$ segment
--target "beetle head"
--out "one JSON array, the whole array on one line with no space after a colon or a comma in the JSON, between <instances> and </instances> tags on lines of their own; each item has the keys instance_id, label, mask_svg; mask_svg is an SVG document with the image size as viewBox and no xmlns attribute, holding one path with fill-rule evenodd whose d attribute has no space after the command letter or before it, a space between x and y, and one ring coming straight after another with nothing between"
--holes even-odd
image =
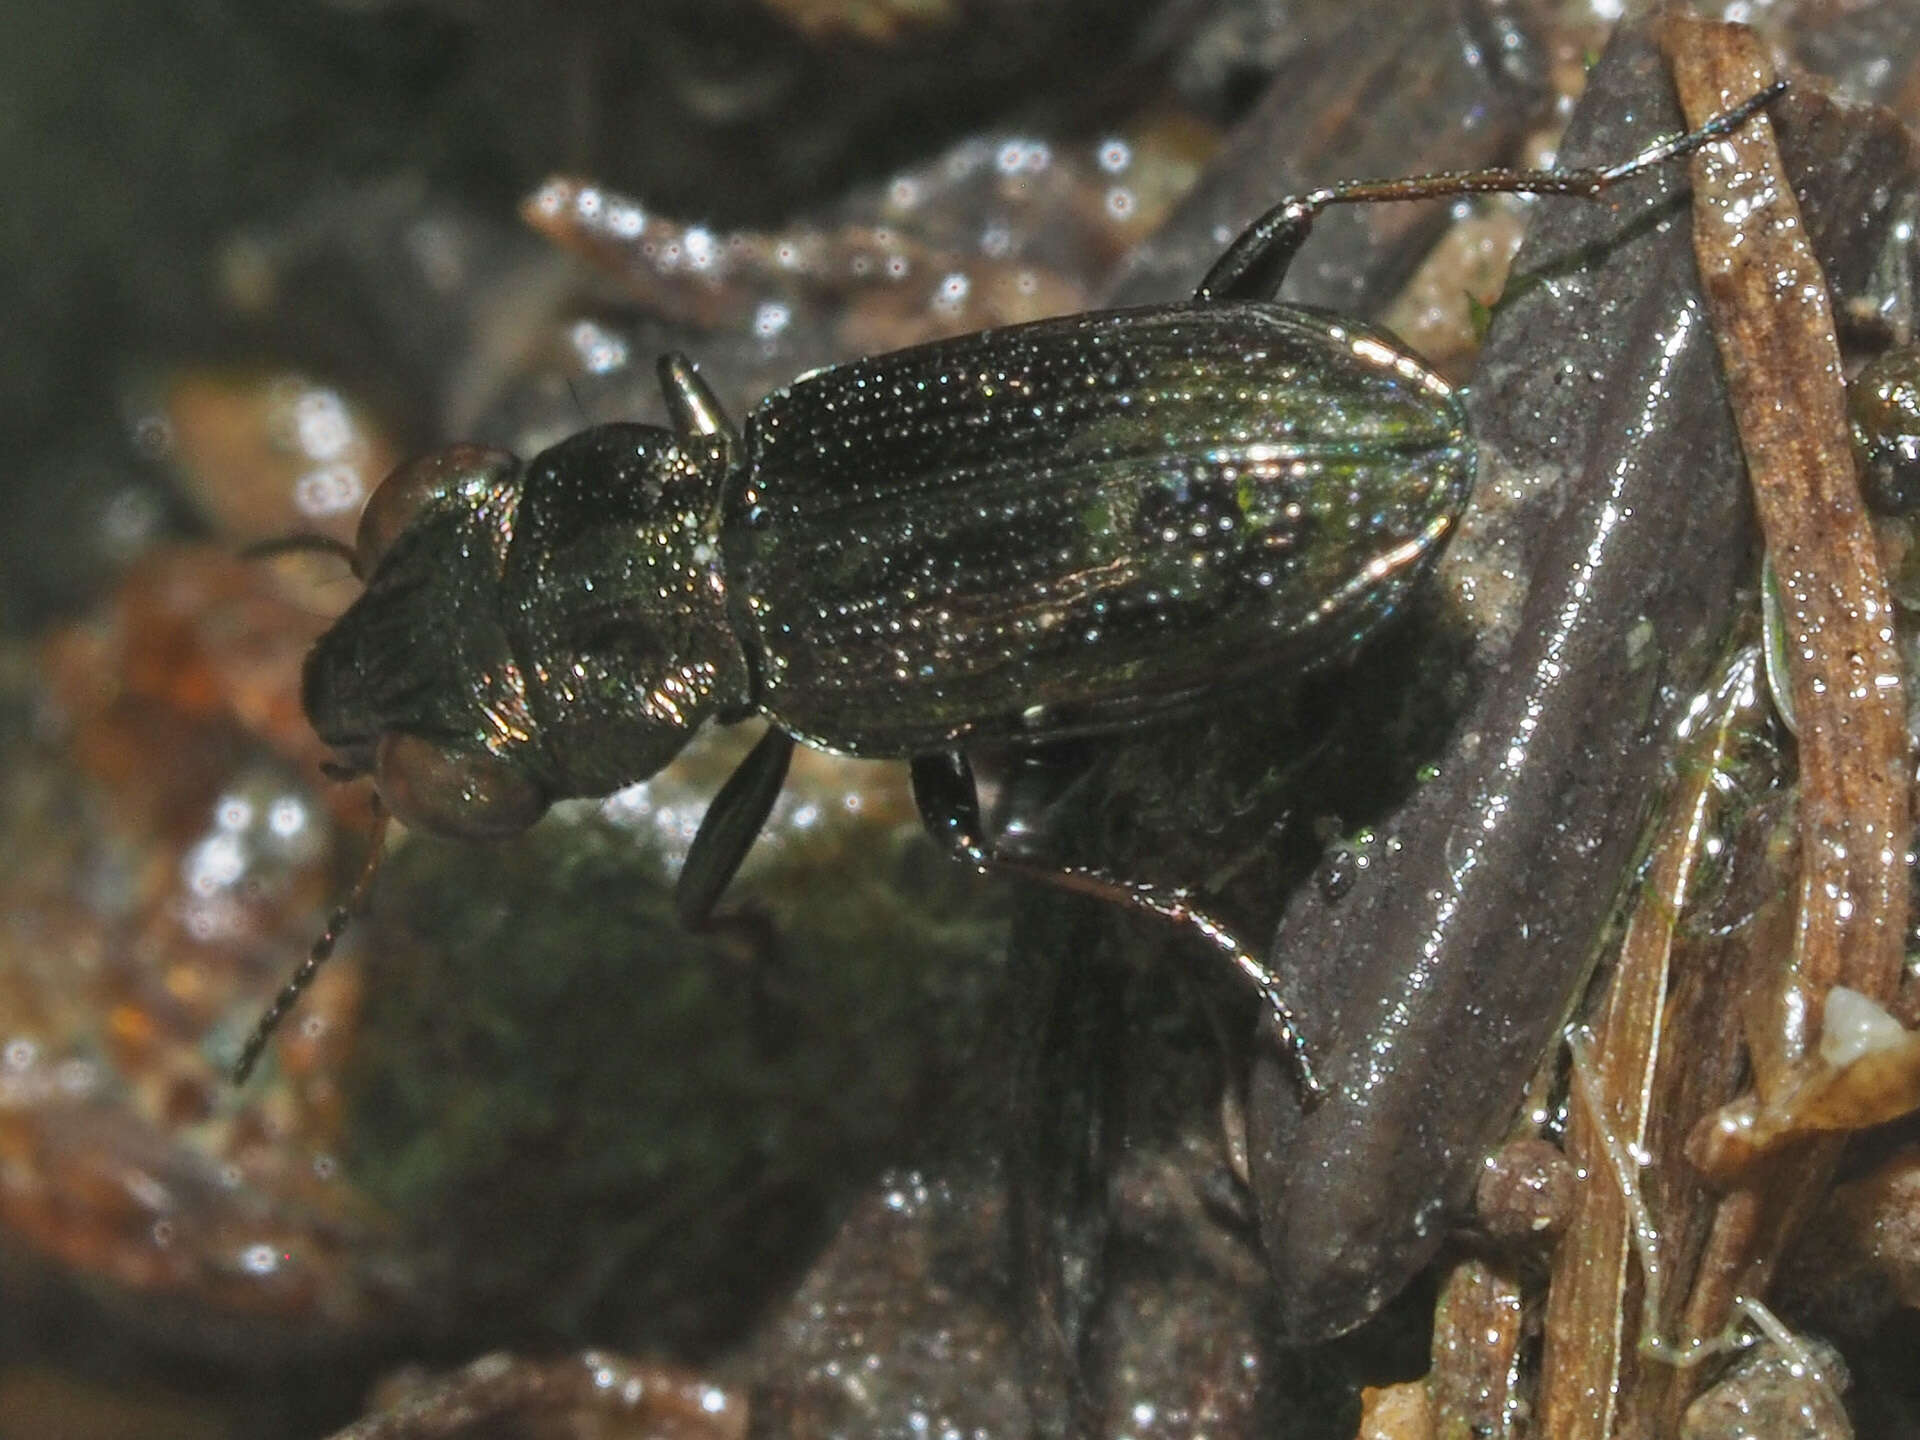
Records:
<instances>
[{"instance_id":1,"label":"beetle head","mask_svg":"<svg viewBox=\"0 0 1920 1440\"><path fill-rule=\"evenodd\" d=\"M385 806L401 821L441 834L476 838L516 833L540 817L551 798L523 679L502 622L499 589L522 487L523 466L508 452L475 446L456 446L403 464L380 486L362 513L353 562L367 589L316 644L304 667L303 706L318 735L337 752L344 772L372 775Z\"/></svg>"},{"instance_id":2,"label":"beetle head","mask_svg":"<svg viewBox=\"0 0 1920 1440\"><path fill-rule=\"evenodd\" d=\"M603 794L649 776L674 757L708 716L749 708L749 669L729 617L717 511L730 470L724 446L682 446L670 431L638 424L607 424L571 436L524 465L505 451L461 445L407 463L382 484L363 512L352 562L367 588L319 642L307 660L302 696L309 719L349 774L371 774L391 814L408 824L453 837L493 838L525 829L558 797Z\"/></svg>"}]
</instances>

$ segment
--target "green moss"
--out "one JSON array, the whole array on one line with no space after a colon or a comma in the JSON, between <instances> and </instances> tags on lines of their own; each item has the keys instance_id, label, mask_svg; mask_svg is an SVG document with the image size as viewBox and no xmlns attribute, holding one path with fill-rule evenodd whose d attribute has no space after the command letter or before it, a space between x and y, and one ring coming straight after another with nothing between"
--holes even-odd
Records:
<instances>
[{"instance_id":1,"label":"green moss","mask_svg":"<svg viewBox=\"0 0 1920 1440\"><path fill-rule=\"evenodd\" d=\"M791 847L735 921L696 937L675 923L661 860L636 836L602 822L554 820L512 845L470 848L416 840L396 857L380 905L387 931L373 966L354 1070L351 1163L362 1186L414 1228L440 1265L463 1325L558 1336L619 1334L694 1347L742 1322L768 1287L805 1259L841 1200L882 1162L907 1158L932 1115L963 1098L999 984L999 923L964 870L903 846L896 832L869 826L841 846Z\"/></svg>"}]
</instances>

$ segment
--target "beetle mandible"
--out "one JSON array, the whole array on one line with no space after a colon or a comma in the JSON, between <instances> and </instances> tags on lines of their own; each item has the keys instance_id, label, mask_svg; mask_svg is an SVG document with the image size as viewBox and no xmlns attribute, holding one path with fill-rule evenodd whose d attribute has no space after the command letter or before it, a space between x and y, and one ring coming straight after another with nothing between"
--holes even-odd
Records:
<instances>
[{"instance_id":1,"label":"beetle mandible","mask_svg":"<svg viewBox=\"0 0 1920 1440\"><path fill-rule=\"evenodd\" d=\"M999 853L985 830L964 746L1043 744L1180 714L1238 680L1342 657L1380 625L1430 566L1468 498L1476 460L1460 396L1392 335L1356 320L1272 299L1318 212L1331 205L1501 192L1588 196L1734 130L1785 87L1782 81L1692 131L1608 167L1562 171L1488 170L1341 184L1284 199L1240 234L1185 302L1082 314L980 332L808 373L762 400L737 429L686 358L669 354L658 365L673 428L620 423L591 427L525 462L500 449L458 445L401 465L366 504L353 547L295 537L345 554L366 588L307 658L302 703L340 778L371 776L385 809L404 823L453 837L493 838L525 830L558 798L602 795L658 772L705 722L764 716L770 728L709 806L675 888L682 920L703 921L738 868L779 794L794 744L909 761L915 801L933 837L958 859L1122 904L1183 925L1221 953L1258 990L1308 1100L1319 1090L1269 966L1180 890ZM233 1069L243 1080L364 895L372 866L250 1035Z\"/></svg>"}]
</instances>

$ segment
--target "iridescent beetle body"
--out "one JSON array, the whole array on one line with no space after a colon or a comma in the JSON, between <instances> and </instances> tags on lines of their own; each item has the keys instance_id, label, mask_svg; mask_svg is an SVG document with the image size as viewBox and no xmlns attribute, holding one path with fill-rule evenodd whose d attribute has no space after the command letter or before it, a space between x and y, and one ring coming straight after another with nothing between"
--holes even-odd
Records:
<instances>
[{"instance_id":1,"label":"iridescent beetle body","mask_svg":"<svg viewBox=\"0 0 1920 1440\"><path fill-rule=\"evenodd\" d=\"M555 798L603 794L658 770L708 717L758 712L799 740L849 754L906 757L970 741L1034 742L1104 730L1188 706L1230 682L1341 652L1372 628L1431 556L1469 490L1473 464L1463 414L1448 386L1375 332L1274 305L1164 308L1052 321L965 337L814 374L771 396L746 419L743 454L646 425L599 425L521 465L499 451L458 451L458 492L418 516L308 662L305 701L322 739L350 757L392 731L484 752Z\"/></svg>"},{"instance_id":2,"label":"iridescent beetle body","mask_svg":"<svg viewBox=\"0 0 1920 1440\"><path fill-rule=\"evenodd\" d=\"M1178 891L997 853L982 824L963 746L1034 743L1110 730L1190 709L1239 680L1336 658L1364 640L1429 566L1469 495L1475 457L1462 404L1443 380L1384 331L1270 298L1320 208L1339 203L1513 190L1586 195L1734 128L1775 92L1767 91L1697 131L1601 171L1477 173L1344 185L1285 200L1238 237L1186 303L1078 315L962 336L815 372L764 399L737 433L687 361L669 356L660 367L673 428L620 424L590 428L524 463L504 451L459 446L404 465L369 502L351 558L367 589L317 645L306 666L303 703L346 774L371 774L388 809L405 823L468 838L516 833L561 797L604 794L657 772L705 721L764 716L772 728L710 806L676 888L683 917L704 918L734 873L777 796L794 743L912 761L915 796L933 834L961 859L1105 898L1181 923L1219 949L1262 993L1310 1096L1315 1085L1267 966ZM338 918L242 1053L241 1074L338 932Z\"/></svg>"},{"instance_id":3,"label":"iridescent beetle body","mask_svg":"<svg viewBox=\"0 0 1920 1440\"><path fill-rule=\"evenodd\" d=\"M523 464L507 452L456 446L399 471L366 510L357 557L368 587L308 657L303 702L318 732L404 822L470 838L518 832L558 798L602 795L658 771L706 720L763 715L773 728L709 811L677 889L684 918L701 920L729 881L774 801L795 740L846 753L913 758L916 796L933 833L959 855L1192 923L1270 995L1270 979L1248 950L1178 893L997 856L984 835L961 745L1043 743L1180 713L1235 682L1348 652L1386 616L1432 559L1470 490L1474 459L1462 409L1450 387L1384 333L1310 310L1252 301L1174 305L1069 317L960 337L813 373L764 399L735 438L684 361L661 367L678 429L617 423L587 429Z\"/></svg>"}]
</instances>

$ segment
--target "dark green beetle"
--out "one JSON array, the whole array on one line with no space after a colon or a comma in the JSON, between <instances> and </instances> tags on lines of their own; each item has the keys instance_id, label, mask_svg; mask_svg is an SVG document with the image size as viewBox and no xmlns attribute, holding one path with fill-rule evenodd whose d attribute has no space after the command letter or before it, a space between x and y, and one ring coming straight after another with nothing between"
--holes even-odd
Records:
<instances>
[{"instance_id":1,"label":"dark green beetle","mask_svg":"<svg viewBox=\"0 0 1920 1440\"><path fill-rule=\"evenodd\" d=\"M403 465L368 503L350 559L367 588L308 657L303 705L345 775L372 775L386 808L408 825L477 839L521 831L561 797L601 795L657 772L705 721L765 716L771 729L710 806L676 888L683 918L700 921L727 885L774 803L796 740L845 753L910 758L916 799L931 832L959 858L1120 902L1189 925L1259 987L1309 1092L1314 1084L1266 965L1178 891L998 854L986 835L963 746L1054 742L1186 711L1238 680L1347 654L1391 613L1432 562L1469 495L1475 460L1464 410L1449 385L1383 330L1269 298L1325 205L1506 190L1586 195L1734 129L1778 86L1697 130L1607 169L1561 172L1490 171L1342 185L1284 201L1237 238L1189 301L988 330L816 372L765 398L736 432L686 360L670 355L659 368L674 428L614 423L586 430L525 463L502 451L460 446ZM242 1076L345 922L340 914L262 1021L235 1068Z\"/></svg>"}]
</instances>

